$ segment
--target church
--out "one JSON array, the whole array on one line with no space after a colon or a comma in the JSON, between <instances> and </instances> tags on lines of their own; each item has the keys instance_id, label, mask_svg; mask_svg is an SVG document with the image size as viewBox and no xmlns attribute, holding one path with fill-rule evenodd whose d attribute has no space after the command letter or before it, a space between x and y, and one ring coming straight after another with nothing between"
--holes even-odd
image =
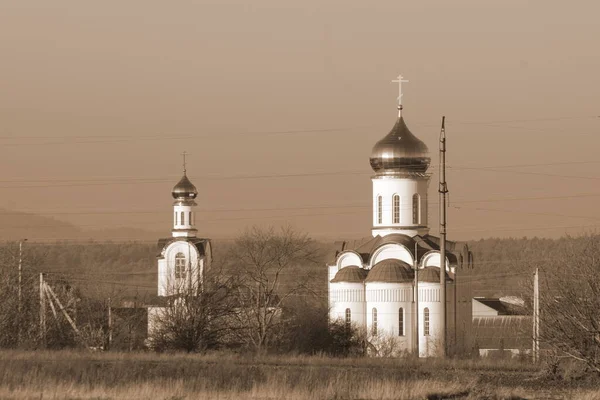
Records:
<instances>
[{"instance_id":1,"label":"church","mask_svg":"<svg viewBox=\"0 0 600 400\"><path fill-rule=\"evenodd\" d=\"M337 320L364 331L373 352L378 353L378 343L394 343L395 353L418 353L421 358L439 355L443 323L440 298L440 273L445 274L446 288L446 354L464 354L471 350L470 336L472 315L471 273L473 268L473 257L466 244L446 241L446 260L440 261L440 239L429 234L428 207L428 191L431 176L428 172L431 160L427 145L415 136L408 127L403 116L401 85L404 81L399 76L400 91L397 120L389 133L375 144L370 155L370 165L374 173L372 177L372 229L370 238L353 242L340 242L336 243L335 258L328 264L328 291L331 322Z\"/></svg>"}]
</instances>

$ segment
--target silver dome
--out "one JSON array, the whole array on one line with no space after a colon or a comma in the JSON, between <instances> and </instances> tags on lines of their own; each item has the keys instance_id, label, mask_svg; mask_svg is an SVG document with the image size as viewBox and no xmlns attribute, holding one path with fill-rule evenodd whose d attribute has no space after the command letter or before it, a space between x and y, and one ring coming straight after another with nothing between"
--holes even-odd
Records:
<instances>
[{"instance_id":1,"label":"silver dome","mask_svg":"<svg viewBox=\"0 0 600 400\"><path fill-rule=\"evenodd\" d=\"M374 145L370 159L370 164L375 173L385 175L399 173L425 173L430 165L430 160L429 151L425 143L418 139L408 128L402 116L400 116L389 134Z\"/></svg>"}]
</instances>

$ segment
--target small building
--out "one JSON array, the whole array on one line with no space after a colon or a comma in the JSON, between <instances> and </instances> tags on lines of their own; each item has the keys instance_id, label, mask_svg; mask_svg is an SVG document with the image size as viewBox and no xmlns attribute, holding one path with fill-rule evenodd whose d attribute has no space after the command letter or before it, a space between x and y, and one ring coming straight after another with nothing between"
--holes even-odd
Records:
<instances>
[{"instance_id":1,"label":"small building","mask_svg":"<svg viewBox=\"0 0 600 400\"><path fill-rule=\"evenodd\" d=\"M198 294L201 290L205 272L210 266L212 259L212 253L211 240L206 238L198 238L195 222L195 202L198 192L187 176L184 157L183 176L172 190L173 204L173 225L171 237L159 239L157 256L158 274L157 300L154 305L148 307L148 333L151 334L157 317L168 303L167 299L183 294L189 295Z\"/></svg>"},{"instance_id":2,"label":"small building","mask_svg":"<svg viewBox=\"0 0 600 400\"><path fill-rule=\"evenodd\" d=\"M532 344L532 316L528 315L522 299L512 297L508 298L485 298L475 297L473 301L473 342L480 356L503 357L511 357L531 354Z\"/></svg>"}]
</instances>

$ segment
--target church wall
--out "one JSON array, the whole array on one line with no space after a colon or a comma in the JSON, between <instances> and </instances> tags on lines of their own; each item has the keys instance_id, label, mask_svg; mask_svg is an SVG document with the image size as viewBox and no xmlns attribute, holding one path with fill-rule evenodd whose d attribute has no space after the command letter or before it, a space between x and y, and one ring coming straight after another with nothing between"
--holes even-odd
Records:
<instances>
[{"instance_id":1,"label":"church wall","mask_svg":"<svg viewBox=\"0 0 600 400\"><path fill-rule=\"evenodd\" d=\"M419 357L428 357L435 356L439 349L440 328L442 315L441 311L439 283L419 282ZM426 336L425 315L425 311L426 307L429 311L429 334Z\"/></svg>"},{"instance_id":2,"label":"church wall","mask_svg":"<svg viewBox=\"0 0 600 400\"><path fill-rule=\"evenodd\" d=\"M351 321L358 326L364 326L366 322L365 315L365 287L363 283L345 282L330 283L329 299L330 301L330 317L332 321L339 319L345 320L346 314L346 309L350 308L351 314Z\"/></svg>"},{"instance_id":3,"label":"church wall","mask_svg":"<svg viewBox=\"0 0 600 400\"><path fill-rule=\"evenodd\" d=\"M163 253L163 258L158 260L159 268L158 295L165 296L174 294L183 289L189 288L193 290L199 290L201 281L203 274L204 261L199 258L198 252L195 246L185 240L180 240L169 244ZM175 258L178 253L182 253L185 257L186 273L184 279L176 279L175 274Z\"/></svg>"},{"instance_id":4,"label":"church wall","mask_svg":"<svg viewBox=\"0 0 600 400\"><path fill-rule=\"evenodd\" d=\"M375 282L371 283L366 283L366 323L369 334L372 335L374 326L374 316L373 309L377 309L377 336L382 336L395 337L402 350L410 350L412 333L411 327L413 324L413 302L412 304L413 291L411 283L390 283ZM400 335L400 307L403 311L403 336Z\"/></svg>"},{"instance_id":5,"label":"church wall","mask_svg":"<svg viewBox=\"0 0 600 400\"><path fill-rule=\"evenodd\" d=\"M338 270L343 268L347 266L357 266L361 267L363 266L361 257L357 254L353 252L345 252L341 254L340 254L338 258L337 267L338 265ZM333 279L332 277L330 280Z\"/></svg>"}]
</instances>

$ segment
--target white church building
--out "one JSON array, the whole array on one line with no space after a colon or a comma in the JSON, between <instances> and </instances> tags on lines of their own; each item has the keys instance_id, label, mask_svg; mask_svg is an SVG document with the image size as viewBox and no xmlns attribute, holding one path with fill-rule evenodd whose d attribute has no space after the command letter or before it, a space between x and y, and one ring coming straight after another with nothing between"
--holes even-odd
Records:
<instances>
[{"instance_id":1,"label":"white church building","mask_svg":"<svg viewBox=\"0 0 600 400\"><path fill-rule=\"evenodd\" d=\"M466 245L447 241L446 260L440 261L440 239L429 234L428 209L428 190L431 176L428 172L431 160L427 146L410 131L404 119L400 93L397 120L389 133L375 144L370 155L370 165L374 172L372 179L372 228L370 237L357 241L336 243L335 258L328 264L328 284L330 320L342 320L348 325L363 329L376 353L379 339L385 338L394 342L397 353L414 352L417 348L421 358L439 354L438 342L441 336L440 265L446 274L446 302L447 350L449 354L464 353L471 351L470 334L472 327L472 301L470 276L473 266L473 256ZM415 271L418 267L418 296L415 287Z\"/></svg>"}]
</instances>

